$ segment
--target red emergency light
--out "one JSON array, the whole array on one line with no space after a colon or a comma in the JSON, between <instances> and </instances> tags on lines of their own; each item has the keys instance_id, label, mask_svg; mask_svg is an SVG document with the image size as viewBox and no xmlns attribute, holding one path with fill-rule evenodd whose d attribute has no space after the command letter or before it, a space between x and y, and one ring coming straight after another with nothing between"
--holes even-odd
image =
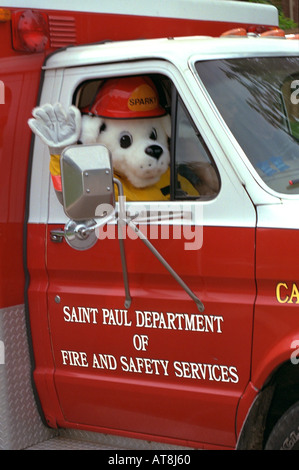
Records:
<instances>
[{"instance_id":1,"label":"red emergency light","mask_svg":"<svg viewBox=\"0 0 299 470\"><path fill-rule=\"evenodd\" d=\"M265 30L265 27L258 27L252 26L247 29L243 28L236 28L228 30L221 34L221 36L241 36L243 37L249 35L254 35L262 37L267 37L271 38L273 37L291 39L299 39L299 34L294 34L286 35L284 30L277 27L275 27Z\"/></svg>"},{"instance_id":2,"label":"red emergency light","mask_svg":"<svg viewBox=\"0 0 299 470\"><path fill-rule=\"evenodd\" d=\"M4 22L2 23L9 21L11 18L11 13L9 9L4 8L0 8L0 22Z\"/></svg>"},{"instance_id":3,"label":"red emergency light","mask_svg":"<svg viewBox=\"0 0 299 470\"><path fill-rule=\"evenodd\" d=\"M226 31L221 34L222 38L224 36L247 36L247 30L244 28L235 28Z\"/></svg>"},{"instance_id":4,"label":"red emergency light","mask_svg":"<svg viewBox=\"0 0 299 470\"><path fill-rule=\"evenodd\" d=\"M49 38L48 19L46 14L30 10L18 11L12 14L12 25L13 47L16 51L35 52L43 52L49 45Z\"/></svg>"},{"instance_id":5,"label":"red emergency light","mask_svg":"<svg viewBox=\"0 0 299 470\"><path fill-rule=\"evenodd\" d=\"M267 31L261 34L262 37L285 37L285 31L279 28L274 28L272 29Z\"/></svg>"}]
</instances>

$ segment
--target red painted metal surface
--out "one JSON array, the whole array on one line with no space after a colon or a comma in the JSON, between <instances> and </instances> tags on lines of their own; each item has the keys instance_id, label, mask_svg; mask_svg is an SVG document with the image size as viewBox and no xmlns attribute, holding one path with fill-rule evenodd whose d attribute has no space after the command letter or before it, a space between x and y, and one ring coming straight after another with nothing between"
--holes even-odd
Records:
<instances>
[{"instance_id":1,"label":"red painted metal surface","mask_svg":"<svg viewBox=\"0 0 299 470\"><path fill-rule=\"evenodd\" d=\"M198 251L184 251L183 240L156 240L152 242L205 304L205 311L201 315L194 303L140 240L125 240L132 300L130 309L124 308L124 290L117 240L101 240L90 250L83 252L75 251L65 243L56 244L48 240L46 260L30 266L31 276L30 298L32 331L35 352L43 348L43 353L36 355L35 377L46 417L61 426L75 426L136 434L149 435L154 438L158 430L163 439L184 443L192 441L192 445L222 446L233 447L235 443L235 416L238 402L250 379L250 358L254 300L255 296L254 269L254 229L204 227L204 246ZM29 225L29 252L37 254L36 241L39 237L40 256L42 260L44 228ZM61 411L52 395L53 385L45 385L52 373Z\"/></svg>"},{"instance_id":2,"label":"red painted metal surface","mask_svg":"<svg viewBox=\"0 0 299 470\"><path fill-rule=\"evenodd\" d=\"M258 387L262 386L270 373L279 365L286 361L290 361L291 355L295 350L294 341L299 341L299 325L298 320L299 286L298 269L296 261L299 255L298 246L298 230L276 229L257 229L257 281L258 293L255 311L255 330L253 346L253 366L252 381Z\"/></svg>"},{"instance_id":3,"label":"red painted metal surface","mask_svg":"<svg viewBox=\"0 0 299 470\"><path fill-rule=\"evenodd\" d=\"M1 283L0 308L24 303L23 237L23 229L28 173L31 137L27 123L37 99L40 79L40 71L43 60L42 54L38 54L25 57L0 57L0 64L1 73L0 78L4 84L5 90L5 104L0 104L0 143L1 177L0 194L1 205L0 218L0 257L1 261L0 274ZM2 39L1 30L2 26L0 23L0 36Z\"/></svg>"}]
</instances>

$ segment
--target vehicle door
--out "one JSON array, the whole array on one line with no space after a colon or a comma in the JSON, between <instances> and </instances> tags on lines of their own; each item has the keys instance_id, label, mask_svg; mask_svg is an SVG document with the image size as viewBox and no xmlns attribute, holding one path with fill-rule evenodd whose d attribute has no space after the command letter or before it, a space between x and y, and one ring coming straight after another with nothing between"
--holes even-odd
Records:
<instances>
[{"instance_id":1,"label":"vehicle door","mask_svg":"<svg viewBox=\"0 0 299 470\"><path fill-rule=\"evenodd\" d=\"M58 232L63 231L68 219L49 182L47 172L48 156L41 143L36 143L33 164L33 187L37 189L41 203L32 205L28 228L28 259L31 278L29 301L34 346L43 350L36 366L35 377L43 408L49 420L60 425L160 437L183 442L233 446L235 442L235 416L238 402L249 380L253 311L255 293L254 268L255 210L239 178L231 167L217 135L217 118L207 121L203 108L208 105L190 76L187 83L173 65L158 61L101 66L77 67L65 70L56 77L53 71L46 72L45 82L52 80L52 95L66 107L72 104L81 105L90 98L99 81L117 76L148 75L160 82L171 117L171 178L168 190L169 200L154 201L148 200L126 202L126 214L132 225L123 227L122 243L118 240L116 219L98 229L96 242L82 241L73 248ZM42 256L44 249L44 260L32 261L38 251ZM140 230L149 243L144 241L132 223ZM125 254L125 269L122 261L121 254Z\"/></svg>"}]
</instances>

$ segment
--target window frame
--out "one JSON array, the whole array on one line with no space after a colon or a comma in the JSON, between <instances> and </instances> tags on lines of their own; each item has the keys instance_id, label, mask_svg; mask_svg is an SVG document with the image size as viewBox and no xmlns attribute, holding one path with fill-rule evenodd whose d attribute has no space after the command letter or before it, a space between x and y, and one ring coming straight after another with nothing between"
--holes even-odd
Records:
<instances>
[{"instance_id":1,"label":"window frame","mask_svg":"<svg viewBox=\"0 0 299 470\"><path fill-rule=\"evenodd\" d=\"M173 83L178 93L188 109L191 119L202 136L216 164L220 177L221 186L217 197L207 202L203 199L180 201L180 206L190 208L193 216L188 224L202 224L202 218L196 215L201 207L205 216L205 225L220 226L240 226L245 227L252 226L252 202L244 188L243 177L250 176L249 184L254 184L255 190L259 188L249 174L244 160L244 170L242 174L235 170L235 159L240 160L240 154L233 144L234 142L227 132L223 129L222 122L218 117L196 75L184 65L176 65L168 61L153 58L149 60L86 65L82 63L73 68L49 69L45 71L44 83L39 103L59 102L66 108L72 104L72 98L77 87L86 81L127 75L156 74L163 75ZM68 220L62 206L58 201L51 184L49 172L49 149L39 139L35 139L35 144L33 149L32 182L33 187L38 189L31 193L30 204L30 222L52 224L65 224ZM139 212L140 207L154 210L155 205L159 211L162 202L163 210L169 211L176 205L176 201L157 201L149 203L127 201L128 210L133 213ZM178 221L168 220L167 225L175 225ZM261 198L265 199L265 192L261 189ZM45 201L42 205L36 204L36 200ZM156 224L166 223L161 221Z\"/></svg>"}]
</instances>

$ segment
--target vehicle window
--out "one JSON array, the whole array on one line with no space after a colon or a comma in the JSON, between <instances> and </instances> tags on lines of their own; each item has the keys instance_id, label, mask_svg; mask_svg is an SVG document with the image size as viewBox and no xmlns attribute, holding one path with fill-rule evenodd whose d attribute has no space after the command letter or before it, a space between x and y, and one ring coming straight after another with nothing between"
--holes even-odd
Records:
<instances>
[{"instance_id":1,"label":"vehicle window","mask_svg":"<svg viewBox=\"0 0 299 470\"><path fill-rule=\"evenodd\" d=\"M104 80L94 80L83 83L78 89L74 98L74 103L81 110L83 117L81 143L101 143L107 146L111 153L115 175L121 180L127 200L141 201L204 198L214 197L219 190L219 177L212 159L203 141L196 130L181 101L168 78L160 75L121 77Z\"/></svg>"},{"instance_id":2,"label":"vehicle window","mask_svg":"<svg viewBox=\"0 0 299 470\"><path fill-rule=\"evenodd\" d=\"M216 196L219 191L220 185L220 179L216 167L208 150L201 136L196 129L181 100L179 96L175 116L175 126L174 149L173 151L175 164L174 167L174 199L198 198L207 199ZM184 179L189 184L183 183Z\"/></svg>"},{"instance_id":3,"label":"vehicle window","mask_svg":"<svg viewBox=\"0 0 299 470\"><path fill-rule=\"evenodd\" d=\"M198 74L229 127L258 173L270 188L278 192L288 194L299 194L299 115L298 94L295 89L299 87L299 57L261 57L259 58L248 58L197 62L196 67Z\"/></svg>"}]
</instances>

